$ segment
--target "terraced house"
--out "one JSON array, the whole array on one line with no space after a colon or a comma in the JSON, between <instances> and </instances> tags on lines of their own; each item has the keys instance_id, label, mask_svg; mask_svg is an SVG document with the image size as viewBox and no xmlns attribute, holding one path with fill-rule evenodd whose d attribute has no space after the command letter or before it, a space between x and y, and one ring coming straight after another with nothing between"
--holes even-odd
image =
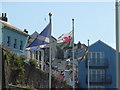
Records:
<instances>
[{"instance_id":1,"label":"terraced house","mask_svg":"<svg viewBox=\"0 0 120 90\"><path fill-rule=\"evenodd\" d=\"M0 43L3 43L5 47L10 47L13 51L17 52L17 54L21 55L22 54L26 54L26 48L28 37L28 32L26 30L22 31L22 30L10 24L9 25L8 19L6 15L6 13L2 13L2 16L0 18Z\"/></svg>"}]
</instances>

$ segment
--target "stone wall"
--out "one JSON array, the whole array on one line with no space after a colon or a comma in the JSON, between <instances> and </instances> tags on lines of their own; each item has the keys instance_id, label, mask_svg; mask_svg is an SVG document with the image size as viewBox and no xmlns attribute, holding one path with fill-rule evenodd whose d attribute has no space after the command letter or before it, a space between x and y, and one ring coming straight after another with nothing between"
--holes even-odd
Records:
<instances>
[{"instance_id":1,"label":"stone wall","mask_svg":"<svg viewBox=\"0 0 120 90\"><path fill-rule=\"evenodd\" d=\"M49 76L48 72L45 72L41 71L41 70L29 65L30 64L24 63L24 67L25 71L23 75L22 76L18 76L18 72L17 70L13 70L11 66L7 66L5 63L5 75L6 87L8 88L12 86L10 85L19 85L23 86L21 85L25 86L25 85L35 89L40 90L41 88L45 88L48 89L49 87ZM52 88L67 88L65 89L72 88L65 83L66 82L60 81L56 79L52 76Z\"/></svg>"}]
</instances>

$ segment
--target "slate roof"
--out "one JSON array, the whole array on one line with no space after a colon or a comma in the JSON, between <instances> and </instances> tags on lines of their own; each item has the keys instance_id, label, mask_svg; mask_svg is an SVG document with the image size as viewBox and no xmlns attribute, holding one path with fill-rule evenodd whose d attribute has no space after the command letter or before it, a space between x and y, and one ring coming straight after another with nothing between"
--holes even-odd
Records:
<instances>
[{"instance_id":1,"label":"slate roof","mask_svg":"<svg viewBox=\"0 0 120 90\"><path fill-rule=\"evenodd\" d=\"M4 28L5 27L10 28L10 29L20 33L28 36L29 35L20 29L12 25L7 22L0 20L0 24L2 24Z\"/></svg>"}]
</instances>

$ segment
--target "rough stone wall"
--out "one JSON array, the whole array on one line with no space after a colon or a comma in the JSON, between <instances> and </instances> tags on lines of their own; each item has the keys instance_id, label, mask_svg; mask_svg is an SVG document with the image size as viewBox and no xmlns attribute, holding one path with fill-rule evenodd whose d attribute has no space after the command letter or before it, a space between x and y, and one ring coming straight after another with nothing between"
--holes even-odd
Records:
<instances>
[{"instance_id":1,"label":"rough stone wall","mask_svg":"<svg viewBox=\"0 0 120 90\"><path fill-rule=\"evenodd\" d=\"M11 67L4 67L6 68L5 72L6 70L6 74L5 78L6 76L6 81L7 87L8 89L8 84L13 83L13 84L17 84L16 81L19 80L21 85L28 85L34 88L39 90L41 88L47 88L45 89L49 88L49 74L41 71L42 70L37 69L34 67L33 67L26 63L24 63L25 72L23 76L19 77L17 75L17 71L11 71ZM69 86L65 83L56 79L55 80L52 76L52 88L65 88L67 89L72 87Z\"/></svg>"}]
</instances>

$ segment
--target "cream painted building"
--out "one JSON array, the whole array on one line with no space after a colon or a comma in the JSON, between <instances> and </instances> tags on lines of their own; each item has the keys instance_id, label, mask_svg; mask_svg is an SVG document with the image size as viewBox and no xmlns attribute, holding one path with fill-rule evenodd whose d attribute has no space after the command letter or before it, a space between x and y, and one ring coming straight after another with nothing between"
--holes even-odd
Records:
<instances>
[{"instance_id":1,"label":"cream painted building","mask_svg":"<svg viewBox=\"0 0 120 90\"><path fill-rule=\"evenodd\" d=\"M36 61L37 65L38 68L42 70L48 70L49 68L48 69L49 63L49 45L47 45L43 48L41 48L37 50L28 50L28 56L27 54L29 60L30 58ZM52 51L51 49L52 53L52 59L53 61L56 56L57 50L56 46L57 42L57 41L52 35L51 40L52 43L51 47ZM30 37L28 45L37 37L38 33L35 31Z\"/></svg>"}]
</instances>

